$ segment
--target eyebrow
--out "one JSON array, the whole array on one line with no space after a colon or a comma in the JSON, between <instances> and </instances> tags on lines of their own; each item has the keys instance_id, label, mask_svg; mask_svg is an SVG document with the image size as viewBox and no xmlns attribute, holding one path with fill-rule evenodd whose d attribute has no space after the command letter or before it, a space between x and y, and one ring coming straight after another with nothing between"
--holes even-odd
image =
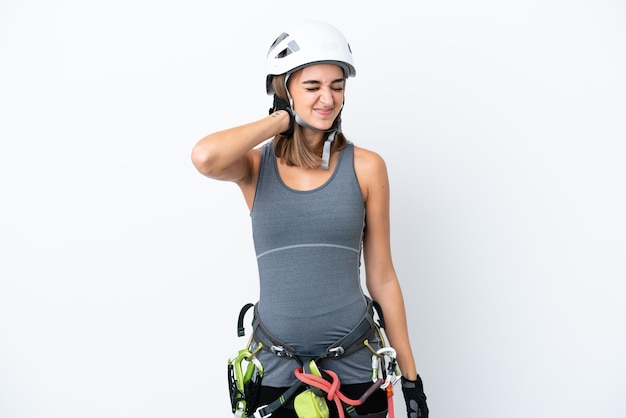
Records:
<instances>
[{"instance_id":1,"label":"eyebrow","mask_svg":"<svg viewBox=\"0 0 626 418\"><path fill-rule=\"evenodd\" d=\"M301 83L303 84L322 84L320 81L316 80L306 80ZM345 82L345 78L338 78L331 82L330 84L333 84L341 82Z\"/></svg>"}]
</instances>

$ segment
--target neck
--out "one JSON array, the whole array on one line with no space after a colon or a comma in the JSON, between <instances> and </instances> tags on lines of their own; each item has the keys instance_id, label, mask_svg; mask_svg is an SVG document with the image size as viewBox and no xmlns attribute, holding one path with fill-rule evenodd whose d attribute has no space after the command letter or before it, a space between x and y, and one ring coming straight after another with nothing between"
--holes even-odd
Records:
<instances>
[{"instance_id":1,"label":"neck","mask_svg":"<svg viewBox=\"0 0 626 418\"><path fill-rule=\"evenodd\" d=\"M320 148L320 154L321 152L321 148L323 143L325 139L325 135L323 132L315 131L305 128L303 130L305 140L307 144L311 149L315 149Z\"/></svg>"}]
</instances>

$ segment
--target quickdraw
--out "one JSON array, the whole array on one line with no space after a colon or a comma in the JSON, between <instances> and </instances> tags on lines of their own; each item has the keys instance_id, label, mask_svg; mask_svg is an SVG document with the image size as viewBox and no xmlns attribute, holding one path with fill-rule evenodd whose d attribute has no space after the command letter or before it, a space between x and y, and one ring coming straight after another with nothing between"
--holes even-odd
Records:
<instances>
[{"instance_id":1,"label":"quickdraw","mask_svg":"<svg viewBox=\"0 0 626 418\"><path fill-rule=\"evenodd\" d=\"M376 351L372 356L372 381L376 382L381 379L383 380L382 389L385 389L391 385L395 384L400 378L400 372L397 366L396 351L391 347L384 347Z\"/></svg>"},{"instance_id":2,"label":"quickdraw","mask_svg":"<svg viewBox=\"0 0 626 418\"><path fill-rule=\"evenodd\" d=\"M228 380L232 411L235 417L247 418L250 414L250 408L255 403L261 383L264 371L261 363L255 356L256 352L250 352L247 348L239 351L235 357L229 359L228 364Z\"/></svg>"},{"instance_id":3,"label":"quickdraw","mask_svg":"<svg viewBox=\"0 0 626 418\"><path fill-rule=\"evenodd\" d=\"M388 418L394 418L393 392L393 385L400 380L401 374L397 366L396 353L395 349L388 347L383 347L374 354L372 356L372 381L381 381L383 382L380 387L385 390L388 402Z\"/></svg>"}]
</instances>

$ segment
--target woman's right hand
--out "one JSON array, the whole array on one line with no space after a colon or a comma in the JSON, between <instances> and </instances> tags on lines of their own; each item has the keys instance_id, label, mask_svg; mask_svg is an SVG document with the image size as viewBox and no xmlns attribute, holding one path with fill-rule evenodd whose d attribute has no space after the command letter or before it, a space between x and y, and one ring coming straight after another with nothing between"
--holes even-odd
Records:
<instances>
[{"instance_id":1,"label":"woman's right hand","mask_svg":"<svg viewBox=\"0 0 626 418\"><path fill-rule=\"evenodd\" d=\"M281 132L280 131L280 135L288 137L293 134L295 120L294 113L289 103L281 98L276 94L274 94L273 107L269 109L269 114L271 115L281 111L287 112L290 115L288 128Z\"/></svg>"}]
</instances>

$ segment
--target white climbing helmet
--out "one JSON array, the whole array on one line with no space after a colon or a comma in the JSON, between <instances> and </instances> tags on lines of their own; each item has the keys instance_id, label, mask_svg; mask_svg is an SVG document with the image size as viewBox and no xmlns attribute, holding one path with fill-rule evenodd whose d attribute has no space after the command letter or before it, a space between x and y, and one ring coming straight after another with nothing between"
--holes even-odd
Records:
<instances>
[{"instance_id":1,"label":"white climbing helmet","mask_svg":"<svg viewBox=\"0 0 626 418\"><path fill-rule=\"evenodd\" d=\"M268 95L274 94L271 84L272 76L294 72L308 65L323 63L332 63L343 67L345 77L352 77L356 75L351 48L343 34L335 27L325 22L314 20L302 20L291 24L278 36L269 49L266 62L266 88Z\"/></svg>"}]
</instances>

